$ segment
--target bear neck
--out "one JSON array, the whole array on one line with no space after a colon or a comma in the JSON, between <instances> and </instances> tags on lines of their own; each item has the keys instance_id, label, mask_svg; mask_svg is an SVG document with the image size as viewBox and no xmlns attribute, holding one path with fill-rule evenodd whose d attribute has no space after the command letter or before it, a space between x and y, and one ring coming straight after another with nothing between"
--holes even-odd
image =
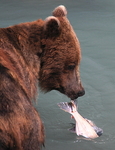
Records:
<instances>
[{"instance_id":1,"label":"bear neck","mask_svg":"<svg viewBox=\"0 0 115 150\"><path fill-rule=\"evenodd\" d=\"M3 66L9 70L11 71L9 72L5 72L11 77L15 78L16 82L20 84L21 85L16 85L14 86L19 86L25 94L29 100L36 99L37 90L38 74L40 66L40 61L38 55L42 52L40 46L40 37L42 30L43 22L42 20L38 20L36 21L27 23L23 23L18 25L11 26L7 28L1 28L0 31L0 43L1 51L0 51L4 57L5 57L3 61L1 62ZM10 62L5 61L8 57L9 61ZM21 68L20 70L20 66L22 66Z\"/></svg>"}]
</instances>

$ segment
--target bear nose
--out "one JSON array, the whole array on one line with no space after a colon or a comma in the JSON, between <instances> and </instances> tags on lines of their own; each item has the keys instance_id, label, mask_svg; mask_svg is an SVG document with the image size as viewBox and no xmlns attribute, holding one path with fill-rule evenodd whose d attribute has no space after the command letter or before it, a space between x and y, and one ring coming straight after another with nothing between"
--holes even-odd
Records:
<instances>
[{"instance_id":1,"label":"bear nose","mask_svg":"<svg viewBox=\"0 0 115 150\"><path fill-rule=\"evenodd\" d=\"M74 94L69 96L71 99L72 100L76 101L77 98L83 96L85 94L85 90L83 89L84 90L77 92L79 93L74 93Z\"/></svg>"},{"instance_id":2,"label":"bear nose","mask_svg":"<svg viewBox=\"0 0 115 150\"><path fill-rule=\"evenodd\" d=\"M85 90L83 88L83 90L78 92L77 95L79 97L83 96L85 94Z\"/></svg>"}]
</instances>

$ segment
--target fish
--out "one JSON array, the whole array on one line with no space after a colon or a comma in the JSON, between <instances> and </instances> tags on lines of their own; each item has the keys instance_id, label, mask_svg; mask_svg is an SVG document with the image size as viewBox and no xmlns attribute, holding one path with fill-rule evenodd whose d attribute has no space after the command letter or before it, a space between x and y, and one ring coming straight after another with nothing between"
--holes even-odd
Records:
<instances>
[{"instance_id":1,"label":"fish","mask_svg":"<svg viewBox=\"0 0 115 150\"><path fill-rule=\"evenodd\" d=\"M97 138L102 135L103 131L103 130L95 125L92 121L85 118L81 116L78 112L78 107L77 107L75 102L73 101L69 101L71 102L62 102L58 103L58 105L60 108L61 109L65 111L66 112L70 113L75 120L76 122L75 126L73 123L73 128L69 130L76 132L75 133L79 136L82 136L86 138L94 139Z\"/></svg>"}]
</instances>

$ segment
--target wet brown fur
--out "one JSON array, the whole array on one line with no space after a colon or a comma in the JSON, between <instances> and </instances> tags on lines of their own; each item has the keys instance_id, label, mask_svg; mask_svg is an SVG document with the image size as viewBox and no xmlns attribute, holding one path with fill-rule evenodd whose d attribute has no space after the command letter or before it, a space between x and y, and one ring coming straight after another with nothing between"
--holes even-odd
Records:
<instances>
[{"instance_id":1,"label":"wet brown fur","mask_svg":"<svg viewBox=\"0 0 115 150\"><path fill-rule=\"evenodd\" d=\"M66 17L66 14L62 8L63 7L58 7L53 13L55 17L48 17L45 21L41 20L25 23L20 24L0 29L0 150L39 150L44 143L44 128L41 120L39 115L33 106L32 101L36 99L37 91L37 85L39 79L39 84L42 90L46 91L50 91L55 89L65 94L72 99L82 96L77 94L84 91L80 81L79 72L79 66L81 55L79 42L69 22Z\"/></svg>"},{"instance_id":2,"label":"wet brown fur","mask_svg":"<svg viewBox=\"0 0 115 150\"><path fill-rule=\"evenodd\" d=\"M22 24L2 29L0 29L0 148L5 150L9 149L14 150L39 150L42 144L44 144L44 132L43 125L38 113L35 109L32 104L32 100L34 100L36 96L37 90L37 86L39 67L39 60L34 50L34 45L37 43L30 43L33 38L29 31L31 25L31 29L35 30L35 27L37 26L38 36L39 34L39 30L41 30L40 23L41 25L43 21L40 20L35 22L29 23ZM33 29L32 25L35 25ZM39 40L39 36L36 39ZM33 49L31 49L32 47L33 45Z\"/></svg>"}]
</instances>

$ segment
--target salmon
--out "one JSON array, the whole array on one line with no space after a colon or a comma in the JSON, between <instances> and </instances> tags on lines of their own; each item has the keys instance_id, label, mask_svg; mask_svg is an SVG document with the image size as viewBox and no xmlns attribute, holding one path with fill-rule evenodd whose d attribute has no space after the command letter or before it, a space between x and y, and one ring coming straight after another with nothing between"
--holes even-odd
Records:
<instances>
[{"instance_id":1,"label":"salmon","mask_svg":"<svg viewBox=\"0 0 115 150\"><path fill-rule=\"evenodd\" d=\"M86 138L94 139L102 135L103 131L103 130L95 125L92 121L82 117L79 113L78 114L76 103L75 105L74 101L70 101L72 102L62 102L58 103L58 105L60 108L61 109L65 111L66 112L70 113L72 115L76 122L75 126L70 130L75 130L75 131L78 136L82 136Z\"/></svg>"}]
</instances>

